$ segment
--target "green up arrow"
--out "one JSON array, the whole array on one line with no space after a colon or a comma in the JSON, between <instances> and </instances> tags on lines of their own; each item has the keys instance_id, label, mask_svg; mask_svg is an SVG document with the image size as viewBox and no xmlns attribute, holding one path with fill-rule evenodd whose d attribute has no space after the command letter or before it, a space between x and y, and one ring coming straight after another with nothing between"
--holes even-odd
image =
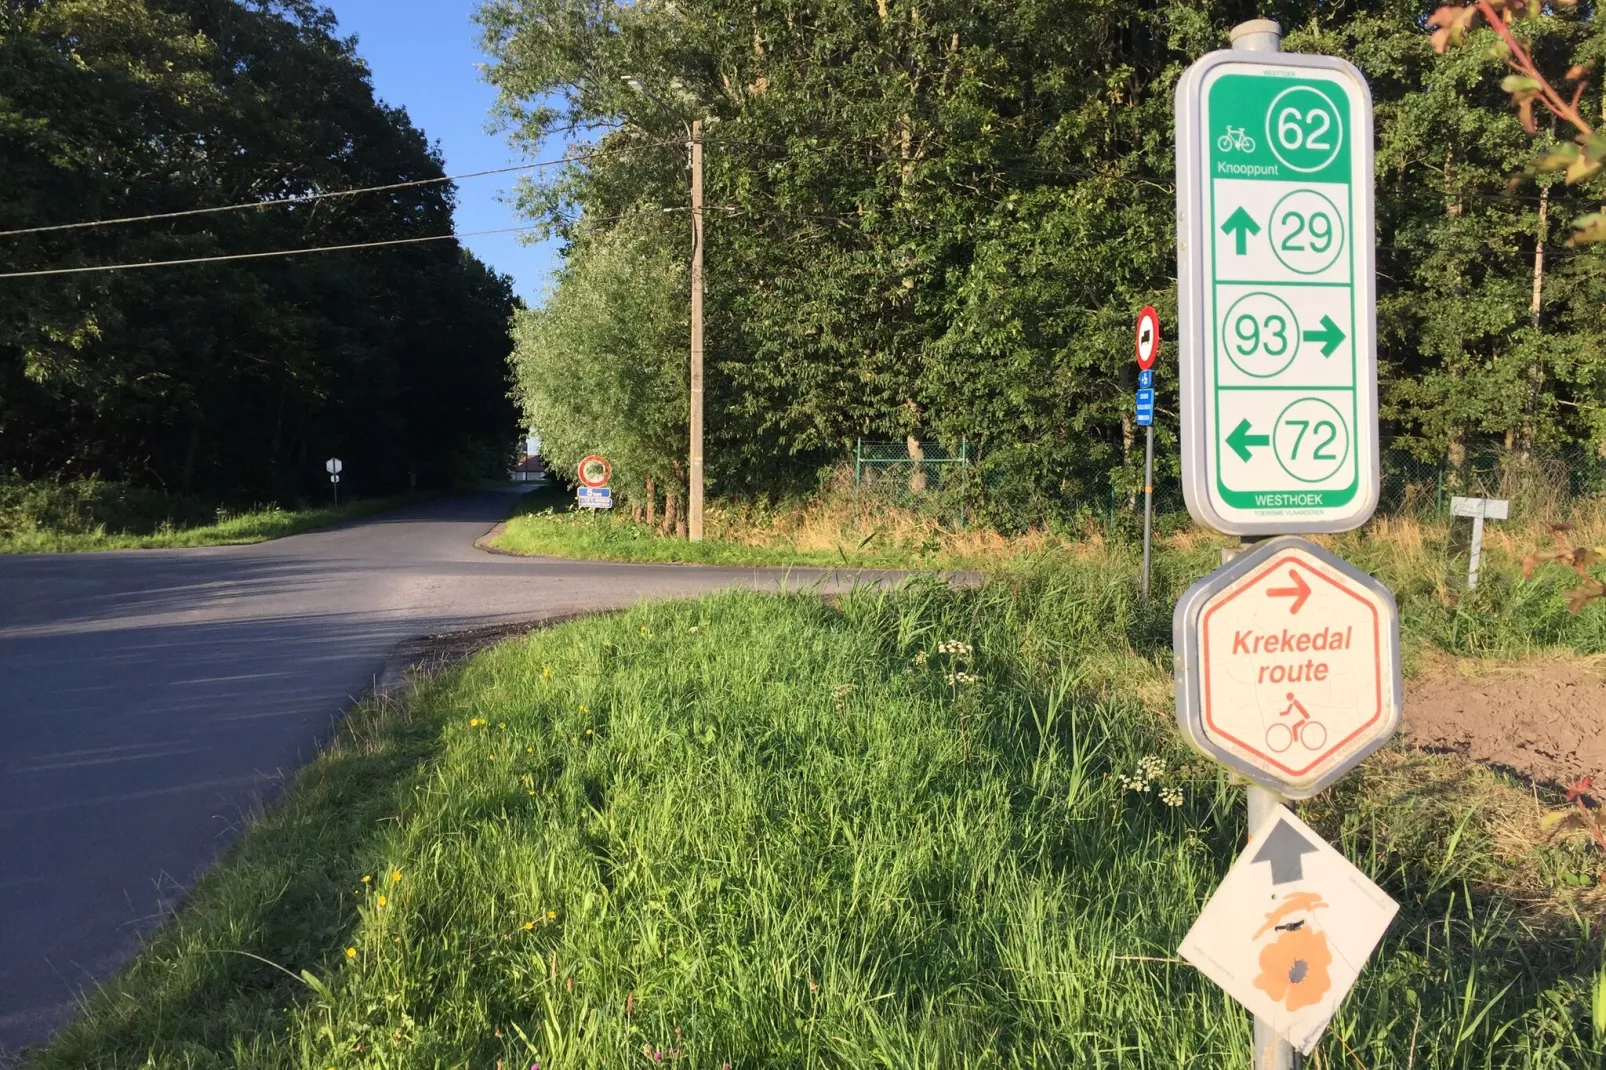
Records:
<instances>
[{"instance_id":1,"label":"green up arrow","mask_svg":"<svg viewBox=\"0 0 1606 1070\"><path fill-rule=\"evenodd\" d=\"M1228 218L1221 226L1221 230L1235 238L1235 254L1241 256L1247 254L1247 237L1258 234L1261 228L1241 205Z\"/></svg>"},{"instance_id":2,"label":"green up arrow","mask_svg":"<svg viewBox=\"0 0 1606 1070\"><path fill-rule=\"evenodd\" d=\"M1323 315L1320 320L1322 331L1304 331L1303 336L1304 340L1321 343L1322 347L1321 352L1324 357L1330 357L1346 337L1338 325L1327 315Z\"/></svg>"},{"instance_id":3,"label":"green up arrow","mask_svg":"<svg viewBox=\"0 0 1606 1070\"><path fill-rule=\"evenodd\" d=\"M1266 446L1270 444L1270 436L1266 434L1250 434L1251 427L1249 419L1244 418L1225 439L1226 444L1245 462L1251 461L1250 446Z\"/></svg>"}]
</instances>

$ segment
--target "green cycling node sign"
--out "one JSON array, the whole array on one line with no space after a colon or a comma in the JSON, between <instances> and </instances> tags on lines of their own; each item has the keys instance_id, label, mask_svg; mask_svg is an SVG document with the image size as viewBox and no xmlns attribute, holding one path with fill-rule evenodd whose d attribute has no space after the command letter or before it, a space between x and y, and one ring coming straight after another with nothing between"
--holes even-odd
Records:
<instances>
[{"instance_id":1,"label":"green cycling node sign","mask_svg":"<svg viewBox=\"0 0 1606 1070\"><path fill-rule=\"evenodd\" d=\"M1184 485L1191 513L1206 524L1234 534L1334 531L1356 528L1373 512L1378 494L1371 102L1360 72L1341 59L1275 53L1217 52L1195 63L1178 87L1178 187Z\"/></svg>"}]
</instances>

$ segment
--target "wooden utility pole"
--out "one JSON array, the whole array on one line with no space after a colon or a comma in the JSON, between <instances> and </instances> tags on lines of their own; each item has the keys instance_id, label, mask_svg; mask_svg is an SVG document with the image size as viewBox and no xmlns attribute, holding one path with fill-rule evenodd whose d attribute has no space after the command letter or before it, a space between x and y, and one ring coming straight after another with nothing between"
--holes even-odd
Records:
<instances>
[{"instance_id":1,"label":"wooden utility pole","mask_svg":"<svg viewBox=\"0 0 1606 1070\"><path fill-rule=\"evenodd\" d=\"M703 279L703 149L701 120L692 120L690 127L690 144L692 239L690 326L690 465L687 509L688 539L702 542L704 529L704 404Z\"/></svg>"}]
</instances>

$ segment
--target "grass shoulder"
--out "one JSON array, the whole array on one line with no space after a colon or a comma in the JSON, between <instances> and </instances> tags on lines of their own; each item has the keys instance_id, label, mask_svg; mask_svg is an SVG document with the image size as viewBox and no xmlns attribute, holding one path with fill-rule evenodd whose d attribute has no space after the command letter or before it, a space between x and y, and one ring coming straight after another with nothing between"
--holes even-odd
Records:
<instances>
[{"instance_id":1,"label":"grass shoulder","mask_svg":"<svg viewBox=\"0 0 1606 1070\"><path fill-rule=\"evenodd\" d=\"M211 874L126 973L93 997L84 1018L35 1058L40 1067L183 1064L190 1067L413 1066L831 1065L1074 1066L1248 1062L1247 1019L1173 951L1245 839L1240 788L1182 747L1169 723L1169 600L1141 601L1128 577L1099 562L1063 555L1011 565L975 590L918 578L896 591L858 590L832 606L808 597L735 593L586 619L507 642L391 701L369 701ZM1606 907L1587 855L1528 834L1529 789L1463 759L1390 748L1333 791L1300 811L1403 904L1401 913L1317 1052L1322 1065L1449 1067L1516 1064L1541 1070L1597 1064L1602 1051L1600 926L1582 923Z\"/></svg>"},{"instance_id":2,"label":"grass shoulder","mask_svg":"<svg viewBox=\"0 0 1606 1070\"><path fill-rule=\"evenodd\" d=\"M798 546L781 536L759 543L746 539L711 537L697 543L662 533L656 526L633 520L628 514L576 510L568 493L552 487L527 494L489 546L498 551L517 555L644 563L672 563L764 567L826 567L841 566L895 568L952 567L950 560L899 545L877 544L875 539L840 540L835 546Z\"/></svg>"},{"instance_id":3,"label":"grass shoulder","mask_svg":"<svg viewBox=\"0 0 1606 1070\"><path fill-rule=\"evenodd\" d=\"M214 522L186 525L157 522L150 531L110 531L100 524L87 530L64 531L34 526L15 528L0 538L0 553L58 553L137 549L177 548L258 543L364 518L420 500L416 495L383 498L354 500L341 505L289 509L276 506L261 507L233 513L222 512Z\"/></svg>"}]
</instances>

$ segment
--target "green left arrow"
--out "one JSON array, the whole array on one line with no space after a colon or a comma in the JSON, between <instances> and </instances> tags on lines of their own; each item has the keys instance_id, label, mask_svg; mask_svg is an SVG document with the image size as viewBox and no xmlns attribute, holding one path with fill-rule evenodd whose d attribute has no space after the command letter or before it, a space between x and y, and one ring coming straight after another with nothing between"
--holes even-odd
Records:
<instances>
[{"instance_id":1,"label":"green left arrow","mask_svg":"<svg viewBox=\"0 0 1606 1070\"><path fill-rule=\"evenodd\" d=\"M1329 315L1322 315L1320 323L1323 330L1317 331L1307 330L1303 332L1303 340L1320 343L1322 347L1321 352L1324 357L1330 357L1347 337Z\"/></svg>"},{"instance_id":2,"label":"green left arrow","mask_svg":"<svg viewBox=\"0 0 1606 1070\"><path fill-rule=\"evenodd\" d=\"M1229 216L1219 229L1235 238L1235 254L1241 256L1247 254L1247 238L1260 232L1261 228L1241 205Z\"/></svg>"},{"instance_id":3,"label":"green left arrow","mask_svg":"<svg viewBox=\"0 0 1606 1070\"><path fill-rule=\"evenodd\" d=\"M1245 463L1253 459L1249 447L1270 445L1270 436L1266 434L1252 434L1250 420L1245 417L1226 437L1225 442Z\"/></svg>"}]
</instances>

